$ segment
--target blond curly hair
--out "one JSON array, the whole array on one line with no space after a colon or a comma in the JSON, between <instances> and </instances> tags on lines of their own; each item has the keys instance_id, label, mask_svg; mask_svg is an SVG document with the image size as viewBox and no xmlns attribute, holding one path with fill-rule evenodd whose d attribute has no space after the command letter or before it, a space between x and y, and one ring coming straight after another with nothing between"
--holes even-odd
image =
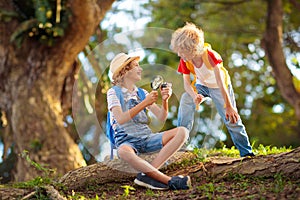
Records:
<instances>
[{"instance_id":1,"label":"blond curly hair","mask_svg":"<svg viewBox=\"0 0 300 200\"><path fill-rule=\"evenodd\" d=\"M202 30L202 29L196 27L196 25L192 23L187 22L186 25L181 28L178 28L172 35L171 44L171 48L174 52L178 53L179 50L184 51L186 51L193 56L199 55L203 53L204 43L204 34Z\"/></svg>"},{"instance_id":2,"label":"blond curly hair","mask_svg":"<svg viewBox=\"0 0 300 200\"><path fill-rule=\"evenodd\" d=\"M133 61L135 60L132 61L129 63L123 68L122 69L116 76L112 83L114 85L120 85L123 81L124 75L129 71L135 67L135 65L133 65Z\"/></svg>"}]
</instances>

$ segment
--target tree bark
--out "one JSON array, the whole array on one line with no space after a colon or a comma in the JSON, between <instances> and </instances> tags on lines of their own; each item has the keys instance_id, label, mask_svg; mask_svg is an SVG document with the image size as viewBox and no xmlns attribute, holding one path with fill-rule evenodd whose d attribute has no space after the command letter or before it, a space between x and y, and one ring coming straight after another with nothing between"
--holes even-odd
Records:
<instances>
[{"instance_id":1,"label":"tree bark","mask_svg":"<svg viewBox=\"0 0 300 200\"><path fill-rule=\"evenodd\" d=\"M176 175L182 175L193 174L193 176L205 176L217 178L224 178L231 174L240 174L245 175L271 177L278 173L284 176L292 178L296 180L300 178L300 147L299 147L289 152L278 154L262 156L258 156L251 158L232 158L208 157L209 162L188 166L181 170L172 171L167 168L163 168L162 170L171 176ZM124 169L124 164L120 161L110 161L105 164L101 163L94 164L89 166L73 170L64 175L59 181L61 183L69 190L75 190L89 185L110 183L112 182L116 183L121 182L127 179L134 179L137 173L117 170L116 166L120 166ZM190 159L194 157L190 152L184 153L178 152L170 162L171 163L179 162L183 159Z\"/></svg>"},{"instance_id":2,"label":"tree bark","mask_svg":"<svg viewBox=\"0 0 300 200\"><path fill-rule=\"evenodd\" d=\"M297 92L293 84L292 79L293 81L292 75L286 63L285 58L283 51L283 26L282 28L283 20L283 9L282 0L268 0L267 22L266 27L266 31L263 40L263 46L265 50L273 70L275 79L279 89L285 100L294 107L296 114L298 120L300 120L300 93Z\"/></svg>"},{"instance_id":3,"label":"tree bark","mask_svg":"<svg viewBox=\"0 0 300 200\"><path fill-rule=\"evenodd\" d=\"M18 156L25 150L29 151L29 155L31 160L48 168L56 169L56 175L63 174L69 171L85 165L85 162L78 146L72 139L66 130L63 123L63 98L67 92L73 92L66 89L66 83L70 77L74 77L78 71L78 67L73 64L78 54L84 47L95 30L107 10L110 9L113 0L107 1L98 1L88 0L86 1L74 0L69 2L72 15L68 29L64 37L54 46L50 48L42 45L36 41L28 39L25 40L20 48L9 42L9 37L20 23L16 18L8 22L1 21L0 24L1 33L0 38L0 90L1 94L0 103L0 108L6 115L10 132L10 137L13 138L14 151ZM25 181L33 178L37 176L43 175L43 171L34 170L28 161L19 156L13 171L14 181ZM0 0L0 7L6 10L14 11L11 1L5 0ZM71 80L68 85L72 88L73 84ZM10 139L4 138L4 143Z\"/></svg>"},{"instance_id":4,"label":"tree bark","mask_svg":"<svg viewBox=\"0 0 300 200\"><path fill-rule=\"evenodd\" d=\"M216 178L224 178L231 174L240 174L248 176L261 177L272 177L276 174L280 174L285 177L288 177L294 180L298 180L300 177L300 147L299 147L289 152L271 155L263 156L258 156L251 158L228 159L211 158L209 163L205 164L205 169L194 173L200 176L203 175L207 175L212 176Z\"/></svg>"}]
</instances>

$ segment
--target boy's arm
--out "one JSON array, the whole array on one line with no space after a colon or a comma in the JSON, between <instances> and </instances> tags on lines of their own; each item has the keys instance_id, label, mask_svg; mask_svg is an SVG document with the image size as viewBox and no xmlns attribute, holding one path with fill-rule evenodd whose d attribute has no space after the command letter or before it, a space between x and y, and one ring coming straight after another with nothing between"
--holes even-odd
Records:
<instances>
[{"instance_id":1,"label":"boy's arm","mask_svg":"<svg viewBox=\"0 0 300 200\"><path fill-rule=\"evenodd\" d=\"M194 71L193 69L189 69L186 62L182 59L180 59L180 62L178 68L178 72L182 74L183 76L184 88L187 93L191 96L195 104L198 105L201 101L203 97L202 95L195 92L194 89L191 84L190 73L194 73Z\"/></svg>"},{"instance_id":2,"label":"boy's arm","mask_svg":"<svg viewBox=\"0 0 300 200\"><path fill-rule=\"evenodd\" d=\"M194 99L196 98L196 92L195 94L193 87L192 89L191 83L190 74L183 74L183 78L184 86L185 91Z\"/></svg>"},{"instance_id":3,"label":"boy's arm","mask_svg":"<svg viewBox=\"0 0 300 200\"><path fill-rule=\"evenodd\" d=\"M203 97L201 94L199 94L195 93L195 92L192 86L191 85L190 75L188 74L183 74L183 78L184 86L185 91L191 96L195 104L198 105L201 101Z\"/></svg>"},{"instance_id":4,"label":"boy's arm","mask_svg":"<svg viewBox=\"0 0 300 200\"><path fill-rule=\"evenodd\" d=\"M228 92L228 88L224 85L224 81L222 76L221 73L220 67L217 64L214 68L214 72L216 79L218 85L220 89L225 103L226 109L226 114L225 112L226 118L226 119L231 121L232 123L236 123L238 120L239 116L236 110L232 105L230 100Z\"/></svg>"}]
</instances>

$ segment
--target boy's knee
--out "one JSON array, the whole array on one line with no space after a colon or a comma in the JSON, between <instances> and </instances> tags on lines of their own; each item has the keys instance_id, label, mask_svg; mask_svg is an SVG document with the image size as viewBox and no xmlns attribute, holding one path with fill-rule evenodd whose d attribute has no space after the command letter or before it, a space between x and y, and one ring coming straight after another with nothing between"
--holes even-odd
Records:
<instances>
[{"instance_id":1,"label":"boy's knee","mask_svg":"<svg viewBox=\"0 0 300 200\"><path fill-rule=\"evenodd\" d=\"M186 141L188 139L189 135L189 130L185 127L182 126L178 127L178 132L180 135L183 141Z\"/></svg>"},{"instance_id":2,"label":"boy's knee","mask_svg":"<svg viewBox=\"0 0 300 200\"><path fill-rule=\"evenodd\" d=\"M129 157L128 155L131 153L133 153L131 148L127 146L122 146L118 148L118 155L120 158L121 159L126 161Z\"/></svg>"},{"instance_id":3,"label":"boy's knee","mask_svg":"<svg viewBox=\"0 0 300 200\"><path fill-rule=\"evenodd\" d=\"M126 157L125 154L125 152L121 146L118 150L118 155L120 159L122 159Z\"/></svg>"}]
</instances>

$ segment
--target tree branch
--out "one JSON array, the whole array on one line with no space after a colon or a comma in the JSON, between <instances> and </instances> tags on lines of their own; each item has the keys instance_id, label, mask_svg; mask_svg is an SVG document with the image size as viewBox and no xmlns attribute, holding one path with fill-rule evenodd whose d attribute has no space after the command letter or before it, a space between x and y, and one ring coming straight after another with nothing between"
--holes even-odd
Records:
<instances>
[{"instance_id":1,"label":"tree branch","mask_svg":"<svg viewBox=\"0 0 300 200\"><path fill-rule=\"evenodd\" d=\"M285 100L295 108L297 118L300 120L300 94L296 90L293 84L292 79L292 75L286 63L285 58L283 51L282 45L283 37L283 29L282 25L283 15L283 9L282 0L268 0L268 7L267 22L266 31L262 43L268 57L271 66L273 70L275 79L279 89Z\"/></svg>"}]
</instances>

